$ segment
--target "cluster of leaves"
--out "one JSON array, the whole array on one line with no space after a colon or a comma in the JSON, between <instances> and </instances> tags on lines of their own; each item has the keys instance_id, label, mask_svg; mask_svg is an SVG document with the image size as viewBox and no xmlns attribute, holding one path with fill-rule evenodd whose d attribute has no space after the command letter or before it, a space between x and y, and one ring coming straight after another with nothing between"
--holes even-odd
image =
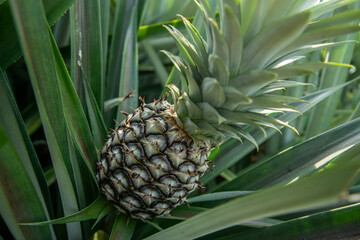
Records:
<instances>
[{"instance_id":1,"label":"cluster of leaves","mask_svg":"<svg viewBox=\"0 0 360 240\"><path fill-rule=\"evenodd\" d=\"M201 181L207 186L207 193L200 195L195 194L188 200L190 207L182 206L174 210L171 217L162 217L146 222L138 221L118 213L100 197L94 176L95 164L98 158L96 150L101 148L109 128L115 127L113 119L122 120L121 111L131 111L131 107L136 108L138 95L145 96L148 101L157 98L168 81L176 81L176 72L170 72L172 63L157 51L163 49L173 53L176 45L162 25L171 25L183 29L182 21L175 18L178 13L191 20L195 26L201 26L202 21L194 1L139 0L135 1L85 0L9 0L0 2L0 117L0 224L0 238L31 239L144 239L222 239L262 239L287 239L360 236L356 223L360 220L359 183L355 181L360 168L360 90L354 74L343 68L324 69L309 77L298 77L297 81L307 83L291 90L286 94L297 97L305 95L300 102L291 105L304 115L289 112L276 117L297 127L300 136L284 129L282 136L273 129L266 129L266 136L260 130L249 128L251 134L260 146L260 152L254 152L254 145L246 141L242 144L235 140L228 140L212 153L211 158L215 163L214 171L206 174ZM358 32L330 39L342 43L328 48L324 42L321 50L305 56L313 61L324 60L360 66L356 41L360 40ZM328 0L328 11L342 13L342 19L333 19L329 30L358 29L360 2L352 0ZM244 1L244 8L249 8L249 22L254 15L260 22L263 0ZM216 11L218 1L210 0L207 5ZM277 5L281 13L282 0L267 1ZM135 89L134 98L121 98ZM297 0L292 7L300 6L305 1ZM23 58L14 63L23 54ZM308 87L309 83L317 87Z\"/></svg>"}]
</instances>

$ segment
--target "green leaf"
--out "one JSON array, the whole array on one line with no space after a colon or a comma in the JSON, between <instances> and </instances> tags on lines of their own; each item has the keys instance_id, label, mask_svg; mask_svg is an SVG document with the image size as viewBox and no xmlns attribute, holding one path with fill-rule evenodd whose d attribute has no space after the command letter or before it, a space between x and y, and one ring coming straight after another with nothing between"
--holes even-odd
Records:
<instances>
[{"instance_id":1,"label":"green leaf","mask_svg":"<svg viewBox=\"0 0 360 240\"><path fill-rule=\"evenodd\" d=\"M131 11L129 26L126 33L124 45L123 58L122 56L120 83L118 91L119 95L115 97L126 96L135 89L134 93L134 97L126 99L123 103L119 105L117 109L116 120L120 122L123 118L121 111L131 112L131 108L136 109L138 106L138 64L137 41L137 33L138 25L137 21L138 15L138 3L136 2ZM115 88L115 85L111 86Z\"/></svg>"},{"instance_id":2,"label":"green leaf","mask_svg":"<svg viewBox=\"0 0 360 240\"><path fill-rule=\"evenodd\" d=\"M300 238L315 239L330 239L335 237L340 238L352 238L359 235L358 223L360 220L360 204L353 204L323 212L318 213L281 223L280 224L260 229L232 233L231 238L235 239L242 238L251 240L264 239L269 239L284 240ZM222 237L228 237L223 233L219 232ZM212 238L216 236L210 235L209 238Z\"/></svg>"},{"instance_id":3,"label":"green leaf","mask_svg":"<svg viewBox=\"0 0 360 240\"><path fill-rule=\"evenodd\" d=\"M243 53L243 59L247 59L243 62L241 67L242 73L253 69L261 69L266 68L267 65L271 63L272 59L286 46L291 43L299 37L305 28L310 17L310 12L304 12L299 14L285 18L268 26L258 33L250 43L244 48Z\"/></svg>"},{"instance_id":4,"label":"green leaf","mask_svg":"<svg viewBox=\"0 0 360 240\"><path fill-rule=\"evenodd\" d=\"M222 191L224 192L220 192L205 194L187 199L187 202L191 204L194 203L208 201L224 200L248 195L249 194L254 192L250 191Z\"/></svg>"},{"instance_id":5,"label":"green leaf","mask_svg":"<svg viewBox=\"0 0 360 240\"><path fill-rule=\"evenodd\" d=\"M318 169L319 168L330 160L328 156L335 156L339 154L350 146L359 142L360 140L360 119L357 119L313 138L291 147L272 157L266 160L262 161L239 173L237 178L215 190L218 191L228 191L241 189L256 190L271 186L285 181L289 181L295 178L303 176Z\"/></svg>"},{"instance_id":6,"label":"green leaf","mask_svg":"<svg viewBox=\"0 0 360 240\"><path fill-rule=\"evenodd\" d=\"M52 224L60 224L76 222L89 220L91 219L95 219L104 211L102 210L106 210L107 214L114 210L114 208L107 208L109 202L99 197L91 204L82 210L72 214L71 215L56 219L47 221L39 222L26 222L21 223L21 225L26 226L42 226Z\"/></svg>"},{"instance_id":7,"label":"green leaf","mask_svg":"<svg viewBox=\"0 0 360 240\"><path fill-rule=\"evenodd\" d=\"M4 1L0 6L0 22L2 23L2 27L0 29L0 66L2 69L6 69L21 56L21 49L20 44L18 40L16 31L15 27L9 6L9 1ZM76 0L43 0L44 9L46 14L47 21L49 22L49 25L53 25L57 19L61 17Z\"/></svg>"},{"instance_id":8,"label":"green leaf","mask_svg":"<svg viewBox=\"0 0 360 240\"><path fill-rule=\"evenodd\" d=\"M76 86L82 85L82 81L80 73L82 67L82 75L83 73L89 82L96 101L102 111L104 81L103 46L102 40L103 38L101 30L100 11L100 3L96 0L78 0L75 4L71 11L72 31L71 49L72 53L72 71L78 74L73 74L73 80ZM84 87L79 87L82 89L77 91L80 93L84 90Z\"/></svg>"},{"instance_id":9,"label":"green leaf","mask_svg":"<svg viewBox=\"0 0 360 240\"><path fill-rule=\"evenodd\" d=\"M111 234L109 238L111 240L121 239L124 240L129 240L131 239L134 232L135 228L136 221L127 216L123 214L118 214L115 220L112 230L111 229Z\"/></svg>"},{"instance_id":10,"label":"green leaf","mask_svg":"<svg viewBox=\"0 0 360 240\"><path fill-rule=\"evenodd\" d=\"M26 131L24 123L22 119L14 97L11 90L9 82L5 73L0 68L0 102L2 103L0 106L0 114L1 116L0 123L4 128L8 135L12 145L17 147L15 149L23 164L36 191L38 196L42 203L44 208L46 207L51 217L53 213L50 195L42 168L30 138Z\"/></svg>"},{"instance_id":11,"label":"green leaf","mask_svg":"<svg viewBox=\"0 0 360 240\"><path fill-rule=\"evenodd\" d=\"M165 85L168 77L168 73L160 58L158 54L155 50L151 44L149 40L143 40L141 43L145 51L153 66L155 71L161 82L164 87Z\"/></svg>"},{"instance_id":12,"label":"green leaf","mask_svg":"<svg viewBox=\"0 0 360 240\"><path fill-rule=\"evenodd\" d=\"M18 222L21 221L40 221L48 219L49 216L42 196L38 186L33 184L34 176L30 176L27 174L33 175L35 172L30 171L29 167L24 164L23 161L18 154L16 150L18 146L12 144L10 139L4 129L3 124L0 124L0 168L1 172L0 179L0 196L2 204L0 206L0 213L11 233L18 239L34 238L39 239L51 239L55 237L51 227L38 227L34 228L26 227L19 227ZM36 179L34 184L38 184Z\"/></svg>"},{"instance_id":13,"label":"green leaf","mask_svg":"<svg viewBox=\"0 0 360 240\"><path fill-rule=\"evenodd\" d=\"M329 0L331 1L327 1L321 2L316 5L310 9L312 13L313 18L317 18L323 15L324 14L332 11L343 6L356 2L358 0Z\"/></svg>"},{"instance_id":14,"label":"green leaf","mask_svg":"<svg viewBox=\"0 0 360 240\"><path fill-rule=\"evenodd\" d=\"M250 104L252 101L252 99L244 94L242 92L235 88L230 86L225 86L223 87L225 94L226 98L225 102L222 107L234 111L239 105L243 105Z\"/></svg>"},{"instance_id":15,"label":"green leaf","mask_svg":"<svg viewBox=\"0 0 360 240\"><path fill-rule=\"evenodd\" d=\"M337 104L341 98L341 93L336 93L332 98L327 100L315 107L315 109L311 116L308 129L307 128L306 137L310 137L318 134L329 129L331 126L331 120L335 114ZM319 88L322 89L341 84L347 81L348 79L349 70L345 68L327 68L329 69L324 69L321 75L320 84ZM349 64L351 63L354 53L355 43L350 44L342 45L329 49L328 54L328 61L335 62L341 62ZM353 40L358 40L358 33L354 33L344 36L340 36L330 40L336 41ZM341 10L347 12L346 9L360 9L360 4L358 1L356 4L352 4Z\"/></svg>"},{"instance_id":16,"label":"green leaf","mask_svg":"<svg viewBox=\"0 0 360 240\"><path fill-rule=\"evenodd\" d=\"M229 5L225 4L224 9L223 17L225 22L222 25L222 31L224 35L230 50L229 53L229 68L230 76L233 77L238 75L240 71L241 60L242 58L243 38L241 30L240 24L233 11Z\"/></svg>"},{"instance_id":17,"label":"green leaf","mask_svg":"<svg viewBox=\"0 0 360 240\"><path fill-rule=\"evenodd\" d=\"M209 103L205 102L201 102L203 103L198 103L197 106L202 110L202 114L203 118L206 122L217 124L221 124L222 122L226 121L226 119L220 115L218 111L212 106Z\"/></svg>"},{"instance_id":18,"label":"green leaf","mask_svg":"<svg viewBox=\"0 0 360 240\"><path fill-rule=\"evenodd\" d=\"M309 25L306 30L305 32L332 26L335 26L344 24L359 21L360 19L360 10L353 10L349 8L348 10L320 20Z\"/></svg>"},{"instance_id":19,"label":"green leaf","mask_svg":"<svg viewBox=\"0 0 360 240\"><path fill-rule=\"evenodd\" d=\"M314 43L333 37L350 33L352 33L360 31L360 26L346 25L347 26L342 26L328 27L305 32L289 45L281 51L277 56L281 56L291 52L305 45Z\"/></svg>"},{"instance_id":20,"label":"green leaf","mask_svg":"<svg viewBox=\"0 0 360 240\"><path fill-rule=\"evenodd\" d=\"M230 74L228 69L224 62L223 62L219 56L212 54L209 57L209 70L212 76L213 77L218 80L221 85L227 85L229 84Z\"/></svg>"},{"instance_id":21,"label":"green leaf","mask_svg":"<svg viewBox=\"0 0 360 240\"><path fill-rule=\"evenodd\" d=\"M207 77L203 81L201 87L202 101L207 102L213 106L219 107L220 106L224 103L226 98L224 90L220 84L216 79Z\"/></svg>"},{"instance_id":22,"label":"green leaf","mask_svg":"<svg viewBox=\"0 0 360 240\"><path fill-rule=\"evenodd\" d=\"M206 48L206 44L204 40L201 36L197 29L191 24L189 20L180 15L183 21L187 31L193 41L193 43L198 53L205 65L207 65L208 58L208 54ZM177 27L172 24L170 25L172 26Z\"/></svg>"},{"instance_id":23,"label":"green leaf","mask_svg":"<svg viewBox=\"0 0 360 240\"><path fill-rule=\"evenodd\" d=\"M274 73L267 71L253 71L245 73L244 73L230 80L230 85L236 88L240 91L248 96L252 95L265 86L274 81L277 79L277 75Z\"/></svg>"},{"instance_id":24,"label":"green leaf","mask_svg":"<svg viewBox=\"0 0 360 240\"><path fill-rule=\"evenodd\" d=\"M353 68L353 66L348 64L344 64L332 62L308 62L310 63L294 64L289 66L285 66L278 68L268 70L278 75L278 79L294 78L295 77L303 75L307 75L316 73L315 70L326 69L324 68L340 67L344 67Z\"/></svg>"},{"instance_id":25,"label":"green leaf","mask_svg":"<svg viewBox=\"0 0 360 240\"><path fill-rule=\"evenodd\" d=\"M231 147L226 149L223 152L220 148L219 155L214 160L216 166L212 173L207 173L200 179L205 185L211 180L219 176L221 172L228 168L237 162L249 153L254 150L254 145L249 142L244 142L242 145L235 140L231 140ZM296 108L300 113L304 113L310 109L315 105L338 90L346 86L352 82L350 82L345 84L315 92L306 96L300 99L310 103L301 102L303 103L293 103L292 106ZM267 129L266 130L266 135L259 129L254 129L248 131L254 138L259 145L278 131L274 126L268 125L272 127ZM292 112L281 115L277 118L283 122L290 122L299 117L299 113L290 113ZM356 79L352 81L353 83Z\"/></svg>"},{"instance_id":26,"label":"green leaf","mask_svg":"<svg viewBox=\"0 0 360 240\"><path fill-rule=\"evenodd\" d=\"M86 102L87 104L87 108L91 126L91 128L94 140L94 144L95 144L97 149L101 149L102 148L104 143L104 139L106 139L108 133L105 124L101 111L91 90L89 82L86 80L84 75L82 75ZM104 109L106 109L105 103L104 105Z\"/></svg>"},{"instance_id":27,"label":"green leaf","mask_svg":"<svg viewBox=\"0 0 360 240\"><path fill-rule=\"evenodd\" d=\"M148 25L143 25L139 27L138 34L138 41L140 41L144 39L147 39L152 38L157 36L161 36L169 32L164 28L164 25L168 26L172 26L178 29L180 29L184 27L183 17L181 20L178 19L170 21L159 23ZM190 21L193 20L193 17L190 17L186 20ZM180 17L182 17L181 14Z\"/></svg>"},{"instance_id":28,"label":"green leaf","mask_svg":"<svg viewBox=\"0 0 360 240\"><path fill-rule=\"evenodd\" d=\"M57 179L62 179L58 182L64 214L69 214L76 210L78 207L73 184L73 179L71 165L69 161L68 140L67 138L66 123L63 111L62 101L58 101L63 97L60 93L57 66L52 48L51 36L49 34L48 25L45 19L45 13L40 1L16 0L10 2L12 12L27 66L35 95L49 149L51 156ZM70 238L77 238L81 236L81 227L77 222L67 226L68 234Z\"/></svg>"},{"instance_id":29,"label":"green leaf","mask_svg":"<svg viewBox=\"0 0 360 240\"><path fill-rule=\"evenodd\" d=\"M97 156L95 145L91 134L89 125L82 107L75 90L75 88L72 82L64 62L54 40L51 36L52 49L54 53L56 65L59 76L59 83L60 91L65 119L71 135L74 140L74 142L88 167L90 172L93 173L94 167L98 157ZM94 175L92 179L95 179Z\"/></svg>"},{"instance_id":30,"label":"green leaf","mask_svg":"<svg viewBox=\"0 0 360 240\"><path fill-rule=\"evenodd\" d=\"M105 81L105 91L104 96L106 96L106 100L125 96L134 89L125 89L122 93L118 90L124 88L119 86L124 83L118 80L125 74L123 70L127 69L130 72L131 64L126 68L122 66L123 58L130 62L132 58L127 59L127 57L130 57L134 47L129 44L134 43L134 35L137 30L137 25L134 25L134 21L130 24L134 20L135 8L135 1L117 1L116 6L114 19L114 23L112 27L112 37L109 52L109 56L107 68L107 75ZM108 127L114 127L114 121L117 117L117 112L115 108L114 110L108 112L105 116L105 122ZM125 46L125 41L127 41L127 46ZM137 74L133 75L136 79ZM129 56L125 55L129 53ZM116 119L119 121L122 119Z\"/></svg>"},{"instance_id":31,"label":"green leaf","mask_svg":"<svg viewBox=\"0 0 360 240\"><path fill-rule=\"evenodd\" d=\"M145 239L192 239L232 226L257 219L307 209L311 209L335 203L344 198L345 191L354 180L360 168L360 146L355 146L349 150L339 158L337 164L317 173L303 178L293 183L286 185L278 185L255 193L245 197L238 198L220 206L204 212L189 219L153 235ZM312 186L320 186L315 188Z\"/></svg>"},{"instance_id":32,"label":"green leaf","mask_svg":"<svg viewBox=\"0 0 360 240\"><path fill-rule=\"evenodd\" d=\"M209 53L219 56L225 64L225 66L229 66L230 56L230 51L229 46L224 36L220 31L217 24L213 19L208 19L209 22L211 30L213 42L213 48Z\"/></svg>"}]
</instances>

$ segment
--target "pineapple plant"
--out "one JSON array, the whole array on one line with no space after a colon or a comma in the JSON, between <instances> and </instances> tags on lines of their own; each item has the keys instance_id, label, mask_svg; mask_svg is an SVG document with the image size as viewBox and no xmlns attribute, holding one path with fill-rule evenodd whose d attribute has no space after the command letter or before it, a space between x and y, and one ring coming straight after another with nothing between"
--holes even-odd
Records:
<instances>
[{"instance_id":1,"label":"pineapple plant","mask_svg":"<svg viewBox=\"0 0 360 240\"><path fill-rule=\"evenodd\" d=\"M4 0L0 5L0 45L0 203L0 239L196 239L296 239L357 236L360 208L358 203L359 183L355 181L360 168L359 161L360 152L359 87L353 73L359 65L356 55L359 28L360 2L353 0L292 0L186 0L182 1L160 0L135 1L59 0L48 1L26 0ZM60 18L68 8L70 13Z\"/></svg>"},{"instance_id":2,"label":"pineapple plant","mask_svg":"<svg viewBox=\"0 0 360 240\"><path fill-rule=\"evenodd\" d=\"M96 176L102 193L118 210L135 218L148 219L161 215L168 215L173 208L186 202L186 197L201 184L200 179L209 168L208 158L212 149L216 148L227 138L250 141L258 148L256 141L246 130L246 126L251 126L259 129L265 133L264 127L276 128L281 125L296 131L288 124L269 115L276 113L297 112L296 108L289 106L288 103L299 102L298 98L277 94L278 90L302 84L288 80L289 74L293 77L306 74L306 69L301 65L291 69L286 67L298 58L296 52L317 40L323 40L324 36L320 36L315 40L301 42L303 36L307 34L307 28L312 28L311 11L300 9L291 12L290 16L274 15L269 11L269 21L264 20L263 32L253 32L251 36L243 37L244 25L240 24L241 20L239 1L225 1L220 3L219 18L220 23L215 19L215 15L205 1L196 2L203 17L206 35L204 39L199 32L186 18L181 16L187 31L187 38L173 26L165 26L176 42L181 56L164 51L173 63L181 77L179 83L166 85L170 92L172 105L167 101L166 97L147 104L141 99L141 106L130 113L125 113L126 117L111 134L102 150ZM313 69L331 66L330 63L311 66ZM286 33L279 37L278 31L286 29ZM267 50L269 42L274 46Z\"/></svg>"}]
</instances>

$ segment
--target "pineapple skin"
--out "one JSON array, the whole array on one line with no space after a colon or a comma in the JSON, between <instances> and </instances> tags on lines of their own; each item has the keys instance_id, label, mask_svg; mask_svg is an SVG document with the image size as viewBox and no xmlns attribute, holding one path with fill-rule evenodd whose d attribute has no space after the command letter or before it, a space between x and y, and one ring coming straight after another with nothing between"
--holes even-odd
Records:
<instances>
[{"instance_id":1,"label":"pineapple skin","mask_svg":"<svg viewBox=\"0 0 360 240\"><path fill-rule=\"evenodd\" d=\"M126 114L126 117L111 134L101 152L101 157L98 163L96 176L101 192L119 211L129 215L134 218L147 219L162 215L168 215L170 211L180 204L186 203L186 197L201 184L199 179L209 168L207 159L212 148L210 141L193 139L180 128L177 123L177 117L172 106L164 98L148 104L143 104L131 114Z\"/></svg>"}]
</instances>

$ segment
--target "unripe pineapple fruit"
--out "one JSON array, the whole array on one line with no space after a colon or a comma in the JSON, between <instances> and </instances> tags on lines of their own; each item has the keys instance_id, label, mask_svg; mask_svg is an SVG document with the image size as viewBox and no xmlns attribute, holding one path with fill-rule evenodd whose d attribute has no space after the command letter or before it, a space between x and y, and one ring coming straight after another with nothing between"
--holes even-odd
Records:
<instances>
[{"instance_id":1,"label":"unripe pineapple fruit","mask_svg":"<svg viewBox=\"0 0 360 240\"><path fill-rule=\"evenodd\" d=\"M333 31L326 24L336 24L336 21L317 18L332 8L326 1L319 4L313 1L314 8L308 3L301 5L300 1L296 1L297 7L293 6L293 1L281 1L289 12L276 12L276 5L280 0L262 1L263 7L248 13L242 12L241 4L250 4L253 0L236 1L232 0L219 1L219 24L207 1L203 0L198 5L204 21L204 35L183 17L187 38L174 27L166 27L175 40L179 50L179 57L164 51L177 69L179 78L174 80L172 84L167 86L171 94L171 105L164 98L145 105L144 103L125 118L113 132L103 148L98 166L97 176L102 194L118 209L136 218L145 219L168 214L174 207L186 202L186 196L200 185L200 178L209 168L207 159L211 150L227 138L233 138L250 141L257 147L256 141L248 132L249 127L261 129L265 135L264 126L279 130L277 126L292 128L288 123L280 121L273 114L298 111L287 104L301 100L283 94L286 88L305 85L290 79L298 76L309 74L318 69L334 66L334 63L297 63L302 54L335 44L331 43L312 45L329 37L357 31L358 28L345 28L340 31ZM241 22L243 14L253 14L253 21Z\"/></svg>"},{"instance_id":2,"label":"unripe pineapple fruit","mask_svg":"<svg viewBox=\"0 0 360 240\"><path fill-rule=\"evenodd\" d=\"M176 124L176 117L172 106L166 100L162 99L149 104L143 104L131 114L127 115L125 119L111 134L101 153L101 159L98 164L98 171L97 176L102 193L122 212L126 213L136 218L147 219L155 216L168 214L173 208L185 202L186 196L197 188L199 184L199 178L209 169L207 160L211 147L208 141L199 141L195 142Z\"/></svg>"}]
</instances>

